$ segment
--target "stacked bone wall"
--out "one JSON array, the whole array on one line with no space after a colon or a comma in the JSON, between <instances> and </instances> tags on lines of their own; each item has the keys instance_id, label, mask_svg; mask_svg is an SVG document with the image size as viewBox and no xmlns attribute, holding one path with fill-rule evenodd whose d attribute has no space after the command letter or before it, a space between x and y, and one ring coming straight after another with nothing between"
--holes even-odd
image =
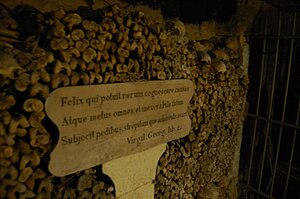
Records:
<instances>
[{"instance_id":1,"label":"stacked bone wall","mask_svg":"<svg viewBox=\"0 0 300 199\"><path fill-rule=\"evenodd\" d=\"M237 196L236 182L237 175L234 169L237 163L236 154L238 154L248 78L243 68L243 52L244 38L238 34L233 34L198 40L187 37L187 30L182 22L178 20L163 21L155 20L145 12L127 9L117 6L109 6L98 13L91 19L78 12L56 9L50 13L34 16L41 26L39 32L32 36L20 38L20 43L12 48L8 45L1 48L1 56L7 60L6 65L1 65L0 94L0 198L114 198L114 187L108 176L102 173L101 165L64 177L54 177L48 170L49 155L57 142L58 134L56 127L50 122L45 113L44 104L48 94L59 87L153 80L188 79L193 81L195 90L188 111L193 125L187 137L167 143L166 151L159 160L155 182L155 198L233 198Z\"/></svg>"}]
</instances>

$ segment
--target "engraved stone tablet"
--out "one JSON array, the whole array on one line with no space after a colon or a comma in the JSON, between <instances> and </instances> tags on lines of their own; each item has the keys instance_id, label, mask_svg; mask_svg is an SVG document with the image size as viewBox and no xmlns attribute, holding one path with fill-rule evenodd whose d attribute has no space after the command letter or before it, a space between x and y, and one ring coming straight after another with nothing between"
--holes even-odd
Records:
<instances>
[{"instance_id":1,"label":"engraved stone tablet","mask_svg":"<svg viewBox=\"0 0 300 199\"><path fill-rule=\"evenodd\" d=\"M136 153L166 142L180 138L188 134L191 126L191 122L187 113L187 108L194 91L193 84L190 80L169 80L165 81L152 81L124 83L69 87L65 87L57 89L50 94L45 104L47 116L55 123L59 131L59 138L58 143L51 154L49 169L52 174L56 176L63 176L98 165L113 159L127 155Z\"/></svg>"}]
</instances>

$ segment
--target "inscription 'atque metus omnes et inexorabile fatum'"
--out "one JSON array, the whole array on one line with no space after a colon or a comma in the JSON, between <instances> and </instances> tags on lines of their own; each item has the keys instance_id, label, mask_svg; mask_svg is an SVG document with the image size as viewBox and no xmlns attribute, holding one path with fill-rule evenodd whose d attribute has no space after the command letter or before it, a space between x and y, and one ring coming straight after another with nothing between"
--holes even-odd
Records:
<instances>
[{"instance_id":1,"label":"inscription 'atque metus omnes et inexorabile fatum'","mask_svg":"<svg viewBox=\"0 0 300 199\"><path fill-rule=\"evenodd\" d=\"M52 174L56 176L63 176L98 165L113 159L127 155L136 153L166 142L180 138L188 134L191 126L191 122L187 113L188 104L194 92L193 83L189 80L169 80L167 81L150 81L112 84L69 87L65 87L57 89L51 93L46 102L46 112L48 116L55 124L58 128L59 132L59 140L50 157L49 169Z\"/></svg>"}]
</instances>

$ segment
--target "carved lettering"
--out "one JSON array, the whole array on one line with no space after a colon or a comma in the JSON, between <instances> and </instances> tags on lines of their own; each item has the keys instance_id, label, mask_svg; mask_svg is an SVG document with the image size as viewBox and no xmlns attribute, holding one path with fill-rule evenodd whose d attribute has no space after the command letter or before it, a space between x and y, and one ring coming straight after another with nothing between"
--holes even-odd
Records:
<instances>
[{"instance_id":1,"label":"carved lettering","mask_svg":"<svg viewBox=\"0 0 300 199\"><path fill-rule=\"evenodd\" d=\"M54 175L59 176L63 176L98 165L113 159L142 151L155 146L187 135L190 129L191 123L187 113L187 108L190 100L193 94L193 83L189 80L170 80L166 81L155 81L113 84L70 87L65 87L57 89L50 94L45 104L47 116L57 125L59 132L59 137L57 145L52 152L50 156L49 171Z\"/></svg>"}]
</instances>

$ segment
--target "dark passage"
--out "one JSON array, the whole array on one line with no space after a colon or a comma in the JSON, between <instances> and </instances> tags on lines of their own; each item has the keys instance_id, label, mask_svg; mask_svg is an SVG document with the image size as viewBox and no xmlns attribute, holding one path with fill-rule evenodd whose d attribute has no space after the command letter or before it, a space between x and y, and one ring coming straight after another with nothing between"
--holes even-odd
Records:
<instances>
[{"instance_id":1,"label":"dark passage","mask_svg":"<svg viewBox=\"0 0 300 199\"><path fill-rule=\"evenodd\" d=\"M299 120L300 116L300 56L299 52L300 38L300 15L296 12L284 12L274 7L267 6L262 9L253 26L250 57L250 64L249 73L251 81L248 96L249 107L248 116L245 123L241 156L241 181L244 186L243 192L243 196L250 198L288 198L292 199L300 197L300 124Z\"/></svg>"}]
</instances>

